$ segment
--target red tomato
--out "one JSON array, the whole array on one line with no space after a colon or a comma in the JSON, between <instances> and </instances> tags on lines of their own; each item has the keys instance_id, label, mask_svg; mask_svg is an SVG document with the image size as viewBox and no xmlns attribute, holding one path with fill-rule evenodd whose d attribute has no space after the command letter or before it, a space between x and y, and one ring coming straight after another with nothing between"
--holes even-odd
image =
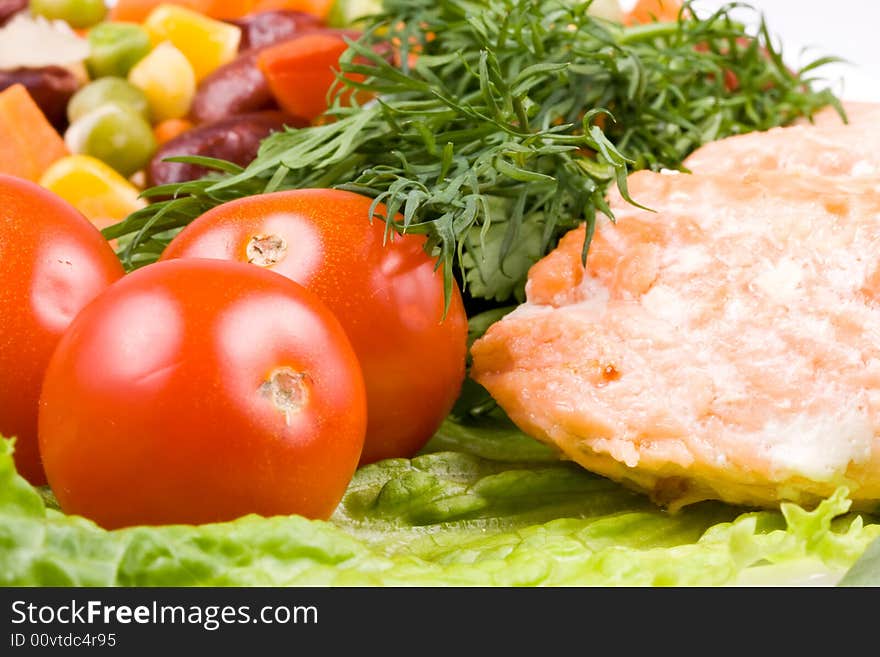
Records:
<instances>
[{"instance_id":1,"label":"red tomato","mask_svg":"<svg viewBox=\"0 0 880 657\"><path fill-rule=\"evenodd\" d=\"M24 179L0 175L0 340L0 435L17 438L14 456L17 470L35 486L47 483L39 457L37 437L37 408L43 376L53 350L71 321L84 306L114 281L123 276L124 271L114 252L95 227L70 205L54 194Z\"/></svg>"},{"instance_id":2,"label":"red tomato","mask_svg":"<svg viewBox=\"0 0 880 657\"><path fill-rule=\"evenodd\" d=\"M294 279L316 293L335 312L352 342L364 372L368 402L368 426L362 464L385 458L412 456L431 437L450 410L460 390L465 370L467 321L459 291L455 286L447 317L443 319L444 298L442 273L424 250L425 236L392 234L384 246L385 222L369 219L370 198L344 191L315 189L286 191L240 199L211 209L183 230L169 245L161 258L204 257L251 262Z\"/></svg>"},{"instance_id":3,"label":"red tomato","mask_svg":"<svg viewBox=\"0 0 880 657\"><path fill-rule=\"evenodd\" d=\"M361 372L355 355L338 321L317 297L282 276L237 263L193 259L152 265L130 274L110 288L79 315L60 342L47 371L40 403L39 434L41 452L51 487L65 512L82 514L109 528L140 524L195 523L229 520L252 512L263 515L296 514L327 519L340 500L358 463L366 425L366 401Z\"/></svg>"}]
</instances>

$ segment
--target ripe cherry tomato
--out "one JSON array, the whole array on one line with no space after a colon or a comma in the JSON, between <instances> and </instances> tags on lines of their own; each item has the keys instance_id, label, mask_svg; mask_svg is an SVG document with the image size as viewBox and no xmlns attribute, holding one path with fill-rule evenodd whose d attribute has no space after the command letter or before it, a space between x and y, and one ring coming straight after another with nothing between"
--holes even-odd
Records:
<instances>
[{"instance_id":1,"label":"ripe cherry tomato","mask_svg":"<svg viewBox=\"0 0 880 657\"><path fill-rule=\"evenodd\" d=\"M366 425L366 401L361 371L348 339L335 317L316 296L284 277L239 263L193 259L154 264L132 273L107 290L77 317L59 344L47 371L40 402L39 439L47 476L63 510L84 515L109 528L139 524L196 523L227 520L251 513L264 515L295 514L327 519L339 502L359 461Z\"/></svg>"},{"instance_id":2,"label":"ripe cherry tomato","mask_svg":"<svg viewBox=\"0 0 880 657\"><path fill-rule=\"evenodd\" d=\"M34 485L46 484L38 450L37 433L37 408L43 376L53 350L71 321L86 304L125 272L113 251L95 227L70 205L54 194L24 179L0 175L0 326L0 435L17 438L14 455L17 470Z\"/></svg>"},{"instance_id":3,"label":"ripe cherry tomato","mask_svg":"<svg viewBox=\"0 0 880 657\"><path fill-rule=\"evenodd\" d=\"M368 426L362 464L385 458L412 456L434 434L456 400L465 372L467 321L459 291L455 286L447 317L443 319L444 297L442 271L435 271L435 262L424 250L425 236L392 234L385 242L385 223L379 219L370 220L371 198L339 190L313 189L286 191L244 198L218 206L195 220L172 241L161 258L204 257L249 262L288 276L317 294L337 315L353 344L364 372L368 402Z\"/></svg>"}]
</instances>

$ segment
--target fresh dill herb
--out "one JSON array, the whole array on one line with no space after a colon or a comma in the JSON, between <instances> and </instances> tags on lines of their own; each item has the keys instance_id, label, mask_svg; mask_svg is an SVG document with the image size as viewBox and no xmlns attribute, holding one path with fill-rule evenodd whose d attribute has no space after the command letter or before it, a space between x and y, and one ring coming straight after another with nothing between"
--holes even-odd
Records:
<instances>
[{"instance_id":1,"label":"fresh dill herb","mask_svg":"<svg viewBox=\"0 0 880 657\"><path fill-rule=\"evenodd\" d=\"M784 124L832 103L840 108L830 91L812 90L816 69L833 59L824 58L791 72L772 45L766 25L753 37L730 16L734 4L700 18L688 5L676 22L625 27L590 15L589 4L563 0L385 0L383 14L372 18L363 37L352 43L340 62L339 87L352 87L371 101L344 107L338 94L323 125L286 130L264 140L257 159L243 170L224 162L213 162L219 172L211 178L148 190L147 197L164 198L103 231L107 238L122 238L121 258L130 269L155 260L179 228L226 200L273 190L326 186L362 193L375 199L377 216L388 223L388 229L428 235L428 247L443 266L448 291L457 277L472 311L522 299L526 270L556 244L557 238L585 220L592 227L597 211L611 216L604 199L609 185L616 185L627 199L626 176L631 169L675 167L698 146L712 139ZM378 215L378 202L387 206L387 216Z\"/></svg>"}]
</instances>

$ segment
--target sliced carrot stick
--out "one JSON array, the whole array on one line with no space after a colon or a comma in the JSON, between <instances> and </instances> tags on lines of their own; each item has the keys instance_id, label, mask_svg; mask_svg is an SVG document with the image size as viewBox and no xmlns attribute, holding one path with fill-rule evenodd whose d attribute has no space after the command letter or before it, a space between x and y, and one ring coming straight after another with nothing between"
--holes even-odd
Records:
<instances>
[{"instance_id":1,"label":"sliced carrot stick","mask_svg":"<svg viewBox=\"0 0 880 657\"><path fill-rule=\"evenodd\" d=\"M327 94L336 80L334 70L338 70L340 56L348 48L343 36L350 36L351 32L327 30L307 33L267 48L257 57L257 65L266 77L271 91L279 105L287 112L294 116L312 121L322 114L327 108Z\"/></svg>"}]
</instances>

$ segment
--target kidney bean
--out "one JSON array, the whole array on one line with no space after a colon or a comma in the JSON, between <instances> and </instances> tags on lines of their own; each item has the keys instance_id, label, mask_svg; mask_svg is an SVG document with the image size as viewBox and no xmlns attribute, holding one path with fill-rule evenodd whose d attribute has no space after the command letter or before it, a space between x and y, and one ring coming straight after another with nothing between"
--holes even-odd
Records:
<instances>
[{"instance_id":1,"label":"kidney bean","mask_svg":"<svg viewBox=\"0 0 880 657\"><path fill-rule=\"evenodd\" d=\"M298 33L325 27L321 20L307 13L288 10L278 10L255 13L232 22L241 28L241 39L239 47L240 51L266 46L285 40Z\"/></svg>"},{"instance_id":2,"label":"kidney bean","mask_svg":"<svg viewBox=\"0 0 880 657\"><path fill-rule=\"evenodd\" d=\"M197 123L213 121L238 114L278 108L265 77L258 67L257 58L261 52L272 45L295 39L308 32L323 32L337 34L353 39L360 37L360 32L353 30L341 30L319 27L313 29L305 30L271 44L262 44L241 53L231 62L219 68L209 75L200 83L190 111L191 118Z\"/></svg>"},{"instance_id":3,"label":"kidney bean","mask_svg":"<svg viewBox=\"0 0 880 657\"><path fill-rule=\"evenodd\" d=\"M276 107L273 96L269 88L266 78L256 65L259 48L240 54L237 58L208 75L200 84L193 101L190 111L191 118L197 123L209 122L236 115Z\"/></svg>"},{"instance_id":4,"label":"kidney bean","mask_svg":"<svg viewBox=\"0 0 880 657\"><path fill-rule=\"evenodd\" d=\"M0 91L17 83L26 87L31 96L52 124L59 132L63 132L68 124L66 109L68 102L79 86L79 81L71 71L59 66L48 66L39 68L20 68L5 70L0 70Z\"/></svg>"},{"instance_id":5,"label":"kidney bean","mask_svg":"<svg viewBox=\"0 0 880 657\"><path fill-rule=\"evenodd\" d=\"M153 158L148 168L148 176L151 184L158 185L193 180L204 176L210 170L198 165L161 161L168 156L196 155L220 158L245 166L255 158L261 141L272 132L282 129L284 125L300 127L304 124L299 120L277 111L250 113L226 118L198 126L163 144Z\"/></svg>"},{"instance_id":6,"label":"kidney bean","mask_svg":"<svg viewBox=\"0 0 880 657\"><path fill-rule=\"evenodd\" d=\"M28 0L0 0L0 26L2 26L15 14L27 8L28 4Z\"/></svg>"}]
</instances>

